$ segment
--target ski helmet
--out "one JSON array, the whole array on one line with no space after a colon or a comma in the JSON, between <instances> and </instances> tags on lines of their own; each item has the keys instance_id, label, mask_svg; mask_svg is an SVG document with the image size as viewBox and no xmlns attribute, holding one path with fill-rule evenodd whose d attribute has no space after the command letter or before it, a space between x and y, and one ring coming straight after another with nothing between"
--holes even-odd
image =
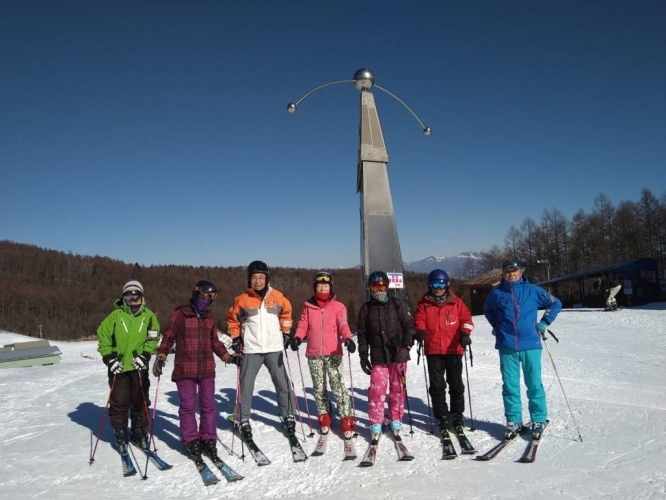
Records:
<instances>
[{"instance_id":1,"label":"ski helmet","mask_svg":"<svg viewBox=\"0 0 666 500\"><path fill-rule=\"evenodd\" d=\"M386 283L387 285L391 282L390 281L387 274L385 272L381 271L377 271L370 274L367 281L368 285L375 283Z\"/></svg>"},{"instance_id":2,"label":"ski helmet","mask_svg":"<svg viewBox=\"0 0 666 500\"><path fill-rule=\"evenodd\" d=\"M249 288L251 285L251 278L253 274L264 274L266 277L266 282L270 281L270 272L268 267L266 263L262 261L257 260L250 263L247 268L248 286Z\"/></svg>"},{"instance_id":3,"label":"ski helmet","mask_svg":"<svg viewBox=\"0 0 666 500\"><path fill-rule=\"evenodd\" d=\"M430 272L428 276L428 288L448 288L449 284L449 275L444 271L440 269L437 269Z\"/></svg>"},{"instance_id":4,"label":"ski helmet","mask_svg":"<svg viewBox=\"0 0 666 500\"><path fill-rule=\"evenodd\" d=\"M211 301L216 299L218 295L218 291L215 285L209 281L205 280L199 280L195 285L192 292L192 296L195 300L200 294L206 298Z\"/></svg>"}]
</instances>

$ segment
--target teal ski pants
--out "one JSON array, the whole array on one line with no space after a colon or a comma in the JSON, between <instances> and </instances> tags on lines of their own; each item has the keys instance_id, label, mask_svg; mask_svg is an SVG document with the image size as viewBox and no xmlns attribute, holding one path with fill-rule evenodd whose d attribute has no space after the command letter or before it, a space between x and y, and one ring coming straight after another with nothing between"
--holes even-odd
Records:
<instances>
[{"instance_id":1,"label":"teal ski pants","mask_svg":"<svg viewBox=\"0 0 666 500\"><path fill-rule=\"evenodd\" d=\"M503 383L502 393L506 418L507 422L523 423L520 389L520 373L522 367L524 382L527 389L528 406L531 422L545 422L547 418L546 394L541 379L541 349L525 350L516 351L504 349L499 349L500 367Z\"/></svg>"}]
</instances>

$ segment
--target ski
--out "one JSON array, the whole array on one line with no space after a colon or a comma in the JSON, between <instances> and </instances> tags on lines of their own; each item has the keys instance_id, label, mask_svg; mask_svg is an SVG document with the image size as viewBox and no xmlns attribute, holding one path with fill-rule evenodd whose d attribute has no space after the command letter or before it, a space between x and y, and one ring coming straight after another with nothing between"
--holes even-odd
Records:
<instances>
[{"instance_id":1,"label":"ski","mask_svg":"<svg viewBox=\"0 0 666 500\"><path fill-rule=\"evenodd\" d=\"M210 459L213 463L219 470L228 482L232 482L244 479L244 477L235 471L218 456L212 458L204 449L202 454Z\"/></svg>"},{"instance_id":2,"label":"ski","mask_svg":"<svg viewBox=\"0 0 666 500\"><path fill-rule=\"evenodd\" d=\"M442 460L451 460L457 458L457 453L454 447L449 433L447 429L443 429L440 431L440 435L442 447Z\"/></svg>"},{"instance_id":3,"label":"ski","mask_svg":"<svg viewBox=\"0 0 666 500\"><path fill-rule=\"evenodd\" d=\"M496 445L482 455L475 457L478 461L486 461L490 460L494 458L510 444L524 432L530 428L527 426L523 426L519 432L514 433L510 436L506 437Z\"/></svg>"},{"instance_id":4,"label":"ski","mask_svg":"<svg viewBox=\"0 0 666 500\"><path fill-rule=\"evenodd\" d=\"M315 449L311 454L311 456L321 456L325 453L327 445L329 433L321 434L316 444Z\"/></svg>"},{"instance_id":5,"label":"ski","mask_svg":"<svg viewBox=\"0 0 666 500\"><path fill-rule=\"evenodd\" d=\"M353 441L351 436L344 438L344 457L343 461L354 460L357 458L357 455Z\"/></svg>"},{"instance_id":6,"label":"ski","mask_svg":"<svg viewBox=\"0 0 666 500\"><path fill-rule=\"evenodd\" d=\"M535 460L539 445L542 437L542 433L537 436L533 436L529 443L527 445L524 452L520 458L517 462L522 463L533 463ZM549 423L548 419L545 423L544 430L545 430Z\"/></svg>"},{"instance_id":7,"label":"ski","mask_svg":"<svg viewBox=\"0 0 666 500\"><path fill-rule=\"evenodd\" d=\"M396 451L398 455L398 461L410 461L414 459L414 456L410 454L400 435L400 434L393 433L394 444Z\"/></svg>"},{"instance_id":8,"label":"ski","mask_svg":"<svg viewBox=\"0 0 666 500\"><path fill-rule=\"evenodd\" d=\"M269 465L271 462L264 454L259 448L256 444L253 439L246 440L243 437L239 427L234 421L233 415L228 415L227 419L231 424L248 448L249 451L258 466L262 466Z\"/></svg>"},{"instance_id":9,"label":"ski","mask_svg":"<svg viewBox=\"0 0 666 500\"><path fill-rule=\"evenodd\" d=\"M124 477L134 476L137 472L129 454L129 449L127 444L119 445L116 449L120 455L122 464L123 474Z\"/></svg>"},{"instance_id":10,"label":"ski","mask_svg":"<svg viewBox=\"0 0 666 500\"><path fill-rule=\"evenodd\" d=\"M169 464L162 459L149 447L145 448L139 443L132 441L129 442L146 455L150 461L157 469L161 471L171 469L172 465Z\"/></svg>"},{"instance_id":11,"label":"ski","mask_svg":"<svg viewBox=\"0 0 666 500\"><path fill-rule=\"evenodd\" d=\"M461 448L461 454L474 454L478 452L471 443L467 437L464 431L464 427L461 425L454 428L454 432Z\"/></svg>"},{"instance_id":12,"label":"ski","mask_svg":"<svg viewBox=\"0 0 666 500\"><path fill-rule=\"evenodd\" d=\"M191 459L193 460L198 471L205 486L208 486L216 484L219 482L219 478L214 474L201 457L197 459Z\"/></svg>"},{"instance_id":13,"label":"ski","mask_svg":"<svg viewBox=\"0 0 666 500\"><path fill-rule=\"evenodd\" d=\"M373 466L375 462L378 448L379 435L377 435L377 438L373 438L358 467L366 467Z\"/></svg>"},{"instance_id":14,"label":"ski","mask_svg":"<svg viewBox=\"0 0 666 500\"><path fill-rule=\"evenodd\" d=\"M308 457L297 438L295 434L290 435L286 435L289 442L292 454L293 462L301 462L306 461Z\"/></svg>"}]
</instances>

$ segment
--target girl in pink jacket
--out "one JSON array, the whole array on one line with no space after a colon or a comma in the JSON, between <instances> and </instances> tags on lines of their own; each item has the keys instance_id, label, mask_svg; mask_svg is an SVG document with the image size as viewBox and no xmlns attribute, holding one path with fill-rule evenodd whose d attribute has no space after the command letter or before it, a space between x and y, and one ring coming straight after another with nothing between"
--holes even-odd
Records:
<instances>
[{"instance_id":1,"label":"girl in pink jacket","mask_svg":"<svg viewBox=\"0 0 666 500\"><path fill-rule=\"evenodd\" d=\"M330 406L328 398L327 383L328 379L336 400L338 412L341 418L341 427L346 439L350 439L353 432L354 420L351 409L350 397L343 382L342 369L342 342L350 353L354 353L356 348L347 319L347 309L341 302L337 301L332 289L333 281L331 274L327 272L317 272L313 279L314 296L306 301L294 336L291 341L291 349L297 351L302 341L307 338L306 355L314 388L314 395L318 413L318 421L323 435L328 433L331 425Z\"/></svg>"}]
</instances>

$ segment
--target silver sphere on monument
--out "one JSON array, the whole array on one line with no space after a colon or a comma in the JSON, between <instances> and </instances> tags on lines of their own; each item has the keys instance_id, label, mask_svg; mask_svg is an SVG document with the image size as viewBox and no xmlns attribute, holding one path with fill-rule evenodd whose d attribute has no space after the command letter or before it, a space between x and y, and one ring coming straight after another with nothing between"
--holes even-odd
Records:
<instances>
[{"instance_id":1,"label":"silver sphere on monument","mask_svg":"<svg viewBox=\"0 0 666 500\"><path fill-rule=\"evenodd\" d=\"M353 78L354 84L356 89L360 91L367 91L371 90L374 85L375 76L369 69L365 68L361 68L355 72Z\"/></svg>"}]
</instances>

